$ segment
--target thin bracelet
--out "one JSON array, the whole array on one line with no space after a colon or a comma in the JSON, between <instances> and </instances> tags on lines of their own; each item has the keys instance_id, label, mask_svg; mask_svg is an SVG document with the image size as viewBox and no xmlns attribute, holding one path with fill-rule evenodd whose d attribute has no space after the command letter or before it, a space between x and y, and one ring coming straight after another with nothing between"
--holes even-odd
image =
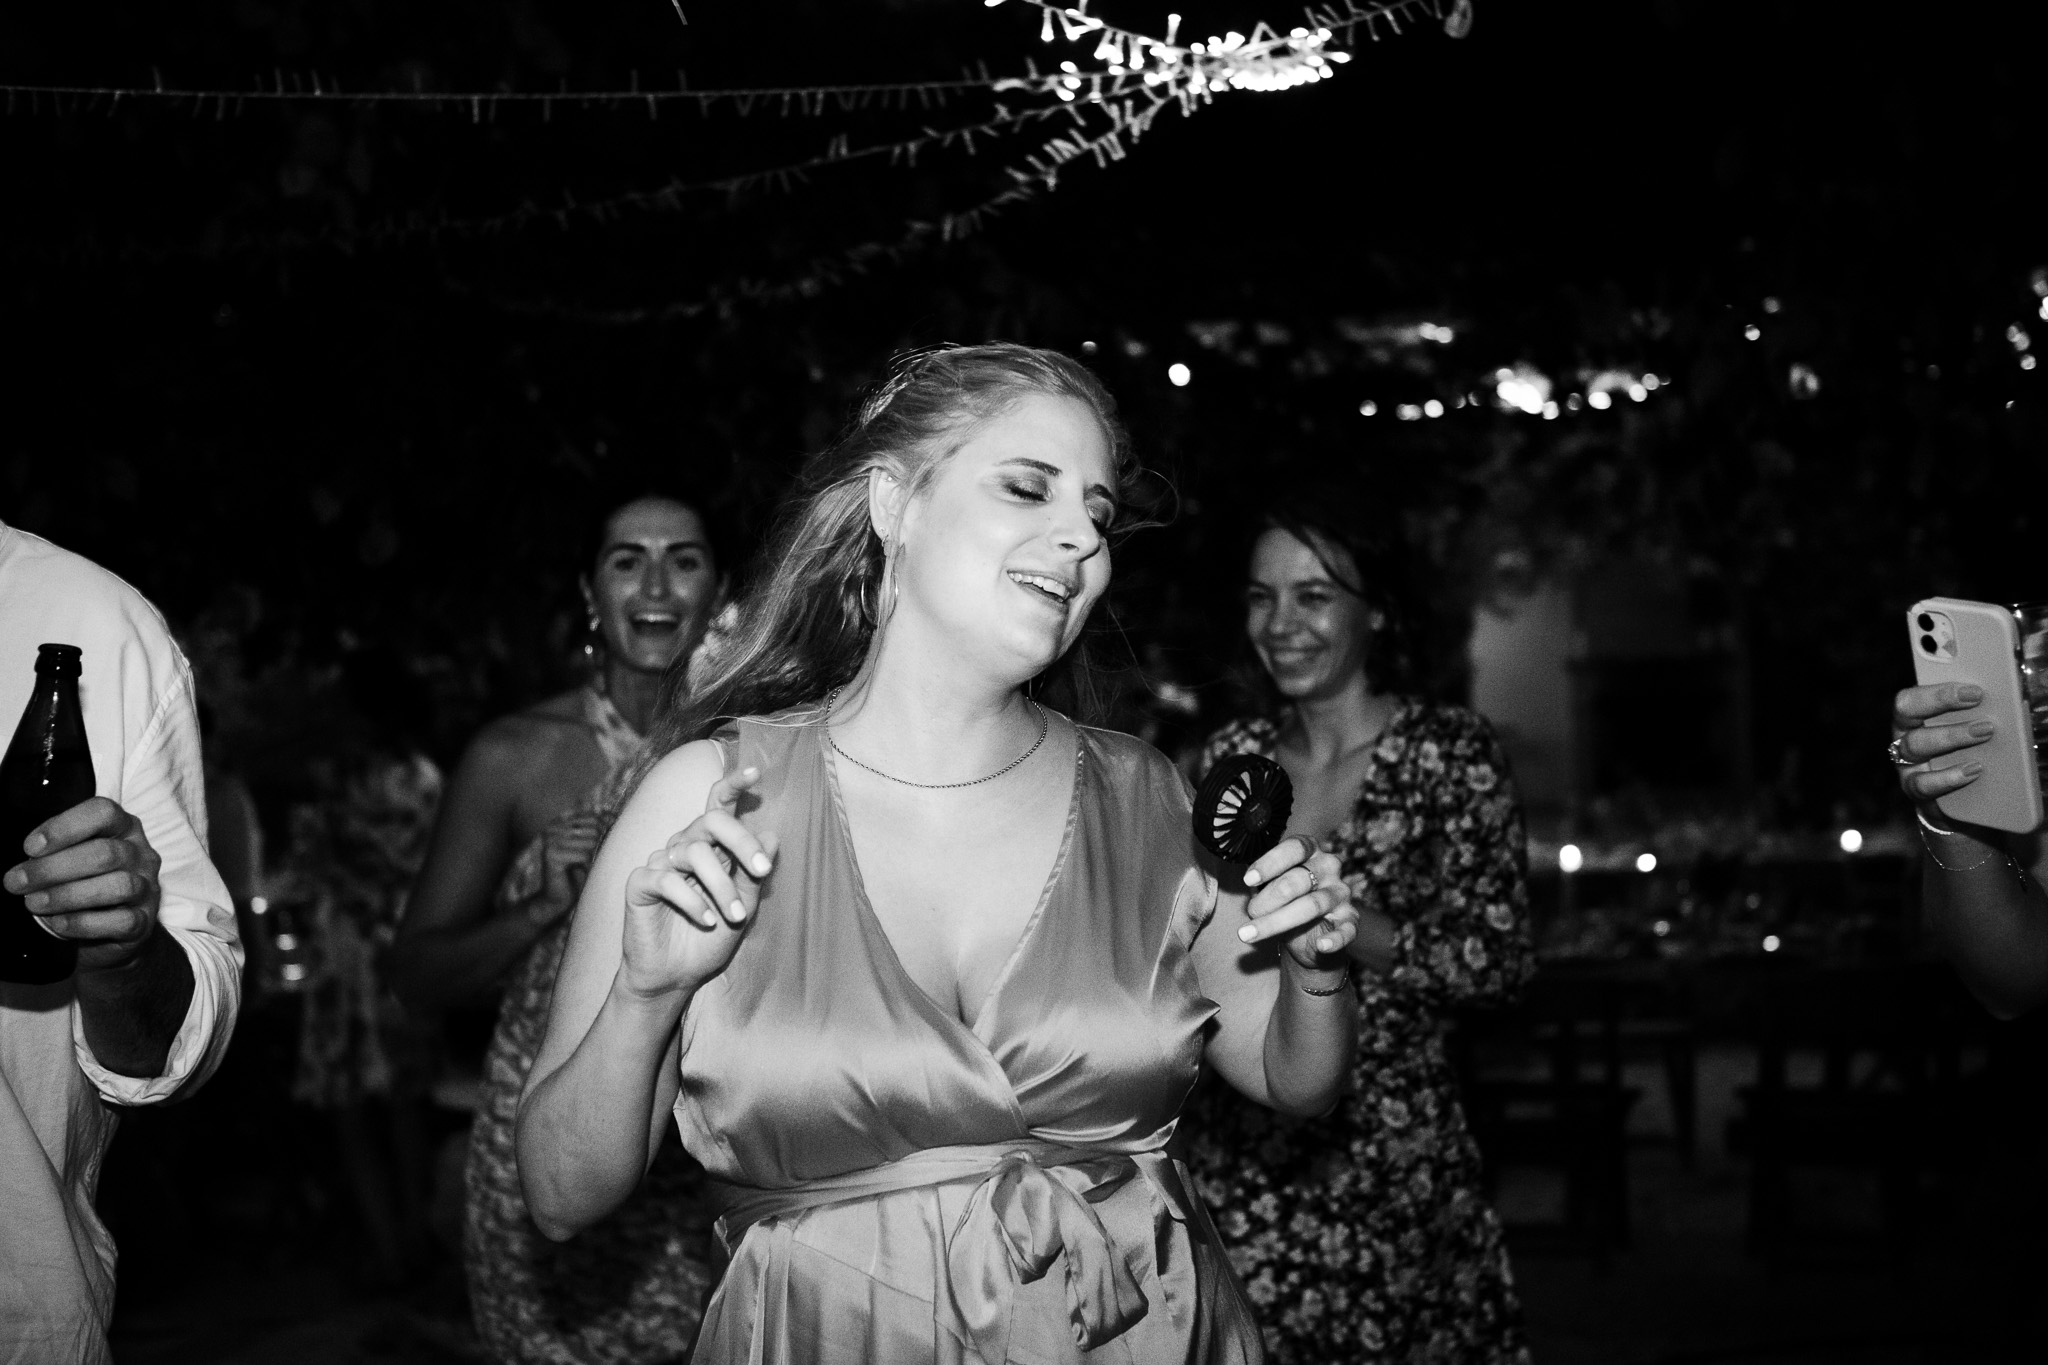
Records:
<instances>
[{"instance_id":1,"label":"thin bracelet","mask_svg":"<svg viewBox=\"0 0 2048 1365\"><path fill-rule=\"evenodd\" d=\"M1965 837L1961 831L1945 829L1933 825L1916 806L1915 813L1922 830L1921 839L1924 850L1937 867L1946 872L1967 872L1985 866L1995 858L2010 861L2009 856L2001 851L1995 851L1973 864L1958 867L1944 863L1926 837L1929 832L1945 838L1956 838Z\"/></svg>"},{"instance_id":2,"label":"thin bracelet","mask_svg":"<svg viewBox=\"0 0 2048 1365\"><path fill-rule=\"evenodd\" d=\"M1336 995L1343 991L1352 984L1351 977L1348 970L1342 979L1335 985L1327 989L1320 989L1301 983L1297 983L1299 988L1303 993L1317 997L1328 997Z\"/></svg>"}]
</instances>

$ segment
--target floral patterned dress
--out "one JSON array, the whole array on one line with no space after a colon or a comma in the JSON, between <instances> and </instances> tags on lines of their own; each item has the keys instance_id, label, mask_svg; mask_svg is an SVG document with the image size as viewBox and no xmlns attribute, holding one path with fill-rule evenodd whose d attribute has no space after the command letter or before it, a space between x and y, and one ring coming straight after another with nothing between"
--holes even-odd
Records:
<instances>
[{"instance_id":1,"label":"floral patterned dress","mask_svg":"<svg viewBox=\"0 0 2048 1365\"><path fill-rule=\"evenodd\" d=\"M1190 1165L1261 1321L1274 1365L1332 1365L1336 1362L1528 1362L1520 1312L1497 1218L1481 1196L1480 1159L1464 1120L1444 1039L1447 1009L1511 1000L1532 970L1522 818L1503 754L1483 719L1464 709L1410 701L1400 707L1379 739L1352 814L1329 840L1358 902L1396 920L1396 966L1384 976L1358 968L1359 1044L1350 1091L1333 1114L1314 1120L1288 1119L1243 1099L1211 1078L1197 1092L1182 1119ZM1201 769L1235 753L1276 754L1276 726L1265 719L1224 726L1205 745Z\"/></svg>"},{"instance_id":2,"label":"floral patterned dress","mask_svg":"<svg viewBox=\"0 0 2048 1365\"><path fill-rule=\"evenodd\" d=\"M473 1313L480 1336L494 1359L507 1365L652 1365L683 1360L695 1335L718 1263L701 1169L683 1150L673 1125L645 1181L625 1205L597 1225L561 1244L548 1241L530 1220L519 1181L515 1143L518 1102L542 1041L573 914L569 911L541 935L512 972L486 1059L479 1107L471 1133L466 1172L464 1256ZM507 871L496 899L502 913L527 913L545 899L574 899L595 849L601 812L617 807L632 779L641 740L602 694L586 689L584 720L611 767L607 780L530 842Z\"/></svg>"}]
</instances>

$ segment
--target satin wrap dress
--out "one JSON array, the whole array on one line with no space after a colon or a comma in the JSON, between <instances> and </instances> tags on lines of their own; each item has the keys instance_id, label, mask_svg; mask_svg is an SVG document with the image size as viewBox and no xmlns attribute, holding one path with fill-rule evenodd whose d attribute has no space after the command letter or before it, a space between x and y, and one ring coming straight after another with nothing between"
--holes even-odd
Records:
<instances>
[{"instance_id":1,"label":"satin wrap dress","mask_svg":"<svg viewBox=\"0 0 2048 1365\"><path fill-rule=\"evenodd\" d=\"M1185 785L1158 751L1122 734L1057 726L1077 741L1073 795L1060 850L1032 918L971 1027L927 996L905 970L866 898L819 711L737 722L721 734L728 771L755 765L762 775L740 814L756 832L774 831L781 847L752 925L728 968L698 992L683 1018L676 1116L686 1147L709 1171L731 1264L709 1306L693 1360L710 1365L995 1365L1070 1362L1253 1362L1263 1359L1257 1330L1204 1209L1165 1146L1200 1067L1212 1002L1203 996L1187 952L1215 908L1216 883L1196 864Z\"/></svg>"}]
</instances>

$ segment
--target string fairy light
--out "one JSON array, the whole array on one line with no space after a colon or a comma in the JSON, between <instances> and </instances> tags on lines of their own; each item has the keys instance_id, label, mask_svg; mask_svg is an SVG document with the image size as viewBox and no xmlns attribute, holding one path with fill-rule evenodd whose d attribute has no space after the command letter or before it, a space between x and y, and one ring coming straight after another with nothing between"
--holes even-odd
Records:
<instances>
[{"instance_id":1,"label":"string fairy light","mask_svg":"<svg viewBox=\"0 0 2048 1365\"><path fill-rule=\"evenodd\" d=\"M564 227L577 218L606 223L631 210L679 210L693 194L794 188L819 169L867 160L909 165L927 149L979 151L980 145L1064 114L1072 123L1003 168L1008 184L971 207L929 220L910 220L895 238L865 242L819 259L779 285L743 280L688 301L654 307L582 314L595 321L632 322L727 311L738 303L803 297L935 241L953 241L979 231L986 221L1027 198L1054 189L1066 168L1085 161L1101 167L1120 160L1168 107L1187 117L1225 91L1280 91L1328 79L1351 55L1335 46L1362 31L1375 41L1424 16L1438 19L1455 38L1470 30L1471 0L1420 0L1348 0L1308 10L1308 24L1281 34L1262 21L1252 31L1181 43L1179 15L1170 15L1163 39L1108 24L1087 12L1088 1L1019 0L1041 12L1041 41L1093 42L1088 70L1069 58L1047 73L1026 58L1026 76L994 77L984 68L953 80L692 90L679 70L674 88L642 89L636 72L629 90L529 92L355 91L320 76L274 74L269 81L241 91L167 86L159 74L151 87L0 85L6 113L116 113L124 103L153 104L223 119L256 106L308 103L466 112L474 123L494 119L501 107L538 109L546 122L557 106L604 111L638 107L655 119L664 107L683 103L705 116L721 110L819 117L831 111L944 107L957 96L985 92L999 97L992 117L946 131L927 127L914 135L858 148L836 134L823 152L780 167L694 182L680 180L580 202L565 190L552 208L531 200L505 213L469 218L405 216L351 232L285 233L267 239L270 246L385 244L420 236L494 234L546 219ZM1001 96L1053 99L1048 105L1012 110ZM140 254L167 257L175 252L144 248Z\"/></svg>"},{"instance_id":2,"label":"string fairy light","mask_svg":"<svg viewBox=\"0 0 2048 1365\"><path fill-rule=\"evenodd\" d=\"M0 81L5 113L114 113L123 103L158 104L222 118L267 105L303 103L407 107L425 111L467 113L475 123L491 120L501 108L537 108L547 118L557 106L608 111L639 107L655 118L664 106L687 103L705 114L726 107L744 115L760 110L816 116L874 108L933 108L967 92L1020 90L1068 99L1117 97L1136 86L1166 85L1198 95L1222 89L1280 90L1329 77L1331 65L1350 59L1331 44L1361 28L1372 38L1401 33L1403 21L1425 16L1438 18L1457 37L1469 26L1470 0L1455 0L1447 16L1444 0L1344 0L1343 10L1327 4L1306 14L1314 27L1295 27L1283 36L1261 21L1249 36L1234 33L1186 44L1177 42L1178 14L1171 17L1165 40L1109 25L1087 12L1086 0L1070 7L1046 0L1019 0L1044 12L1041 39L1079 41L1093 34L1099 70L1084 72L1069 61L1057 72L998 78L983 70L951 79L886 83L772 86L692 90L679 70L673 87L643 87L636 72L627 89L532 91L355 90L319 73L288 73L280 69L242 89L167 85L158 72L150 85L45 85Z\"/></svg>"},{"instance_id":3,"label":"string fairy light","mask_svg":"<svg viewBox=\"0 0 2048 1365\"><path fill-rule=\"evenodd\" d=\"M1183 44L1178 41L1179 14L1170 15L1164 40L1112 25L1087 12L1088 0L1065 6L1050 0L1019 0L1042 14L1040 41L1095 42L1092 57L1100 69L1084 72L1074 60L1061 61L1059 71L1000 80L994 88L1049 92L1063 100L1101 101L1121 97L1141 88L1166 88L1187 106L1226 90L1280 91L1326 79L1352 55L1332 45L1358 28L1377 40L1382 30L1399 34L1403 20L1426 16L1438 19L1457 37L1470 30L1471 0L1457 0L1447 16L1442 0L1387 0L1369 5L1347 0L1344 11L1328 5L1307 13L1313 27L1296 26L1283 35L1262 20L1246 35L1235 31ZM1006 0L984 0L992 8Z\"/></svg>"},{"instance_id":4,"label":"string fairy light","mask_svg":"<svg viewBox=\"0 0 2048 1365\"><path fill-rule=\"evenodd\" d=\"M502 107L536 109L548 121L557 107L608 112L639 108L655 119L664 107L685 104L704 114L724 110L746 116L758 111L817 117L836 112L943 108L956 96L992 89L999 79L984 71L955 78L910 82L690 89L683 71L676 71L674 87L642 87L636 72L628 89L521 91L350 90L318 73L288 73L280 70L248 87L236 90L166 85L159 77L152 86L0 84L5 114L114 114L123 104L156 105L221 119L257 108L289 104L322 104L369 108L382 106L468 114L473 122L493 121Z\"/></svg>"}]
</instances>

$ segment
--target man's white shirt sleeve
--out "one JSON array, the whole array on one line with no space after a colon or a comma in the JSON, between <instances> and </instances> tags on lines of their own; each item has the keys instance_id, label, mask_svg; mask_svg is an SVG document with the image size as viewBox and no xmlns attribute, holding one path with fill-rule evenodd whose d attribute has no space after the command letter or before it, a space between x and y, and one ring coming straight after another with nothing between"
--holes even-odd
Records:
<instances>
[{"instance_id":1,"label":"man's white shirt sleeve","mask_svg":"<svg viewBox=\"0 0 2048 1365\"><path fill-rule=\"evenodd\" d=\"M161 859L159 927L183 948L191 967L194 990L160 1076L146 1078L121 1075L102 1066L88 1045L77 1005L72 1006L72 1034L77 1063L108 1103L122 1106L149 1105L196 1086L215 1070L228 1045L239 1006L242 950L228 890L207 854L203 767L189 669L178 656L170 685L153 701L139 697L123 698L129 705L140 701L148 714L132 717L141 727L122 774L119 803L140 821L146 838Z\"/></svg>"}]
</instances>

